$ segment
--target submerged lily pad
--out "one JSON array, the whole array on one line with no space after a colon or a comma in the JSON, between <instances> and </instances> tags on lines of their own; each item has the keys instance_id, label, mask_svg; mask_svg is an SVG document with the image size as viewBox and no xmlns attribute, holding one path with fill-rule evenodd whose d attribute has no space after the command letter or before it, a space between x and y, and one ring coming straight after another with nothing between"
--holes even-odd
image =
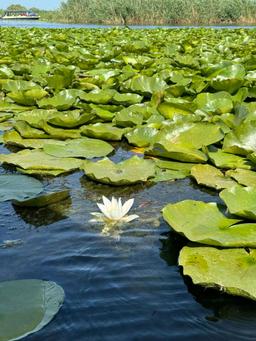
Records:
<instances>
[{"instance_id":1,"label":"submerged lily pad","mask_svg":"<svg viewBox=\"0 0 256 341\"><path fill-rule=\"evenodd\" d=\"M107 155L111 153L114 149L110 144L104 141L83 137L85 138L76 139L68 141L55 141L54 143L45 145L44 150L47 154L58 157L80 157L87 158L102 157Z\"/></svg>"},{"instance_id":2,"label":"submerged lily pad","mask_svg":"<svg viewBox=\"0 0 256 341\"><path fill-rule=\"evenodd\" d=\"M4 282L0 282L0 299L1 303L0 310L1 321L0 338L1 341L5 341L18 340L38 331L47 325L52 320L59 310L64 301L64 292L62 288L54 282L50 282L34 279L28 279L24 280L20 280Z\"/></svg>"},{"instance_id":3,"label":"submerged lily pad","mask_svg":"<svg viewBox=\"0 0 256 341\"><path fill-rule=\"evenodd\" d=\"M242 220L231 218L229 218L222 213L219 206L215 203L206 203L201 201L185 200L174 204L169 204L163 208L163 217L172 228L177 232L187 237L191 241L209 245L212 245L226 247L256 247L256 224L250 223L236 224Z\"/></svg>"},{"instance_id":4,"label":"submerged lily pad","mask_svg":"<svg viewBox=\"0 0 256 341\"><path fill-rule=\"evenodd\" d=\"M212 166L207 164L208 165L196 165L192 167L191 171L191 175L196 181L199 184L219 190L225 188L229 188L235 185L237 183L236 182L227 176L223 176L225 175L218 169Z\"/></svg>"},{"instance_id":5,"label":"submerged lily pad","mask_svg":"<svg viewBox=\"0 0 256 341\"><path fill-rule=\"evenodd\" d=\"M86 176L101 183L110 184L118 186L123 185L127 185L135 183L147 181L147 180L155 175L155 166L153 161L149 160L145 160L140 158L136 156L131 157L131 158L116 164L107 158L104 159L97 162L88 161L84 161L82 168L85 172Z\"/></svg>"},{"instance_id":6,"label":"submerged lily pad","mask_svg":"<svg viewBox=\"0 0 256 341\"><path fill-rule=\"evenodd\" d=\"M43 189L41 182L31 177L26 176L22 175L17 175L13 174L11 175L0 175L0 202L10 200L24 200L33 197L42 191Z\"/></svg>"},{"instance_id":7,"label":"submerged lily pad","mask_svg":"<svg viewBox=\"0 0 256 341\"><path fill-rule=\"evenodd\" d=\"M256 220L256 187L244 187L237 185L231 188L223 190L220 194L220 197L225 203L228 208L229 212L238 216L253 220Z\"/></svg>"},{"instance_id":8,"label":"submerged lily pad","mask_svg":"<svg viewBox=\"0 0 256 341\"><path fill-rule=\"evenodd\" d=\"M256 300L256 250L250 249L248 253L245 249L227 249L221 250L211 247L184 247L181 251L179 257L179 265L183 267L183 274L191 277L194 284L217 289L232 295L237 295Z\"/></svg>"}]
</instances>

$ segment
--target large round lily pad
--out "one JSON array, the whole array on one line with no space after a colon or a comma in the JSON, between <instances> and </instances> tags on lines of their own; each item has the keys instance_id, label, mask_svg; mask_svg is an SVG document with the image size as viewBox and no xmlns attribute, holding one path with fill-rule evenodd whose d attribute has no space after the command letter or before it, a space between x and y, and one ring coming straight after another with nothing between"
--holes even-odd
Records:
<instances>
[{"instance_id":1,"label":"large round lily pad","mask_svg":"<svg viewBox=\"0 0 256 341\"><path fill-rule=\"evenodd\" d=\"M34 279L30 280L23 280L9 281L0 283L0 314L1 318L0 339L2 341L18 340L38 331L48 324L58 312L64 300L64 290L54 282L48 282Z\"/></svg>"},{"instance_id":2,"label":"large round lily pad","mask_svg":"<svg viewBox=\"0 0 256 341\"><path fill-rule=\"evenodd\" d=\"M17 175L14 174L10 175L0 175L0 201L15 200L23 200L32 198L43 190L43 187L40 181L31 177L23 175Z\"/></svg>"},{"instance_id":3,"label":"large round lily pad","mask_svg":"<svg viewBox=\"0 0 256 341\"><path fill-rule=\"evenodd\" d=\"M186 200L173 204L169 204L163 208L163 217L172 228L177 232L187 237L191 241L209 245L212 245L226 247L256 247L256 224L250 223L238 224L241 220L227 217L222 212L219 206L215 203L207 203L199 201L190 200Z\"/></svg>"},{"instance_id":4,"label":"large round lily pad","mask_svg":"<svg viewBox=\"0 0 256 341\"><path fill-rule=\"evenodd\" d=\"M201 285L205 287L212 287L220 290L232 295L237 295L256 300L256 250L252 249L246 251L245 249L227 249L221 250L211 247L185 247L180 251L179 261L179 265L183 267L183 274L191 277L194 284Z\"/></svg>"},{"instance_id":5,"label":"large round lily pad","mask_svg":"<svg viewBox=\"0 0 256 341\"><path fill-rule=\"evenodd\" d=\"M140 182L146 181L151 178L155 175L155 165L153 161L149 160L145 160L136 156L134 156L131 158L116 164L107 158L106 158L97 162L88 161L84 161L82 168L85 172L86 176L92 179L102 183L110 184L118 186L121 185L127 185Z\"/></svg>"}]
</instances>

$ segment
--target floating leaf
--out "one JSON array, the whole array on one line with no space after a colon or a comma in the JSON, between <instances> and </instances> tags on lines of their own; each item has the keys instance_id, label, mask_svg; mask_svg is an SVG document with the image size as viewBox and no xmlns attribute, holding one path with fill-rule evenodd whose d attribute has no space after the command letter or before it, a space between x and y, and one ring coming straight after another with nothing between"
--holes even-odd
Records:
<instances>
[{"instance_id":1,"label":"floating leaf","mask_svg":"<svg viewBox=\"0 0 256 341\"><path fill-rule=\"evenodd\" d=\"M33 171L31 170L59 171L61 170L66 172L71 171L77 169L82 165L82 161L74 158L59 158L49 155L38 149L32 150L23 150L19 152L10 154L0 154L0 162L5 163L12 164L18 167L23 169Z\"/></svg>"},{"instance_id":2,"label":"floating leaf","mask_svg":"<svg viewBox=\"0 0 256 341\"><path fill-rule=\"evenodd\" d=\"M248 252L244 249L227 249L221 250L211 247L184 247L181 251L179 257L179 265L183 267L183 274L191 277L194 284L212 288L223 291L232 295L241 296L255 300L256 300L256 284L255 277L256 251L253 249L248 250Z\"/></svg>"},{"instance_id":3,"label":"floating leaf","mask_svg":"<svg viewBox=\"0 0 256 341\"><path fill-rule=\"evenodd\" d=\"M66 199L70 196L70 191L68 190L64 190L64 191L49 193L37 196L27 200L14 200L12 201L14 205L24 207L42 207L50 205Z\"/></svg>"},{"instance_id":4,"label":"floating leaf","mask_svg":"<svg viewBox=\"0 0 256 341\"><path fill-rule=\"evenodd\" d=\"M110 184L118 186L131 184L146 181L150 178L154 176L155 172L155 167L154 162L150 160L146 160L142 159L137 156L134 156L130 158L117 164L106 158L97 162L87 161L84 162L82 168L85 172L86 176L92 179L102 183Z\"/></svg>"},{"instance_id":5,"label":"floating leaf","mask_svg":"<svg viewBox=\"0 0 256 341\"><path fill-rule=\"evenodd\" d=\"M159 131L155 128L147 126L143 126L134 129L126 134L125 135L129 143L138 147L146 147L153 143L158 132Z\"/></svg>"},{"instance_id":6,"label":"floating leaf","mask_svg":"<svg viewBox=\"0 0 256 341\"><path fill-rule=\"evenodd\" d=\"M163 208L163 217L172 228L177 232L186 236L191 241L209 245L228 247L256 247L256 224L251 223L236 224L242 220L228 218L222 213L219 206L215 203L207 203L200 201L186 200L173 204L169 204Z\"/></svg>"},{"instance_id":7,"label":"floating leaf","mask_svg":"<svg viewBox=\"0 0 256 341\"><path fill-rule=\"evenodd\" d=\"M111 153L115 149L108 143L100 140L87 138L85 136L84 138L76 139L69 141L57 141L48 144L44 146L44 150L47 154L58 157L78 157L89 158L100 157L105 156Z\"/></svg>"},{"instance_id":8,"label":"floating leaf","mask_svg":"<svg viewBox=\"0 0 256 341\"><path fill-rule=\"evenodd\" d=\"M256 187L256 172L248 170L242 169L237 169L233 170L230 170L226 172L226 175L234 179L240 184L245 186L249 186Z\"/></svg>"},{"instance_id":9,"label":"floating leaf","mask_svg":"<svg viewBox=\"0 0 256 341\"><path fill-rule=\"evenodd\" d=\"M0 201L15 200L24 200L33 197L42 191L43 189L41 182L31 177L26 176L22 175L17 175L13 174L11 175L0 175Z\"/></svg>"},{"instance_id":10,"label":"floating leaf","mask_svg":"<svg viewBox=\"0 0 256 341\"><path fill-rule=\"evenodd\" d=\"M249 219L256 220L256 187L244 187L237 185L229 189L225 189L220 193L220 197L225 203L230 213L242 217Z\"/></svg>"},{"instance_id":11,"label":"floating leaf","mask_svg":"<svg viewBox=\"0 0 256 341\"><path fill-rule=\"evenodd\" d=\"M64 292L62 288L55 283L34 279L28 279L24 280L20 280L4 282L0 283L0 297L1 305L0 309L1 321L0 340L5 341L18 340L38 331L47 325L54 317L58 312L64 300Z\"/></svg>"},{"instance_id":12,"label":"floating leaf","mask_svg":"<svg viewBox=\"0 0 256 341\"><path fill-rule=\"evenodd\" d=\"M237 183L227 176L224 176L222 172L218 169L210 165L196 165L192 167L191 172L191 176L196 180L198 184L201 184L205 186L213 188L218 190L226 188L230 188L236 184Z\"/></svg>"},{"instance_id":13,"label":"floating leaf","mask_svg":"<svg viewBox=\"0 0 256 341\"><path fill-rule=\"evenodd\" d=\"M118 141L122 139L123 134L127 132L127 130L115 127L113 125L105 123L96 123L96 124L84 126L81 127L81 134L86 136L105 140L109 140Z\"/></svg>"}]
</instances>

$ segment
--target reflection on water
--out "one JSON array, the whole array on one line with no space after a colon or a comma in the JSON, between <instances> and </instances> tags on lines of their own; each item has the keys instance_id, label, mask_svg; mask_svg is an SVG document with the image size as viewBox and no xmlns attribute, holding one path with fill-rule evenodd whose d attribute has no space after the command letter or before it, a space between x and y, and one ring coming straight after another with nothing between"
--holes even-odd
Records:
<instances>
[{"instance_id":1,"label":"reflection on water","mask_svg":"<svg viewBox=\"0 0 256 341\"><path fill-rule=\"evenodd\" d=\"M72 202L71 197L67 199L59 202L48 206L39 208L33 207L21 207L13 205L16 214L28 224L35 227L46 226L58 221L66 219L69 215L69 211Z\"/></svg>"},{"instance_id":2,"label":"reflection on water","mask_svg":"<svg viewBox=\"0 0 256 341\"><path fill-rule=\"evenodd\" d=\"M93 29L98 28L125 27L123 26L114 25L80 24L69 24L49 22L38 21L32 20L34 21L14 20L0 20L0 27L6 27L29 28L56 28L60 29L61 28L89 28ZM130 25L129 27L133 29L141 29L148 28L146 29L162 28L166 29L193 28L197 28L204 27L221 29L224 28L232 29L243 28L256 28L252 25L214 25L206 26L178 25L167 26L167 25L162 26L158 25L154 26L148 25Z\"/></svg>"}]
</instances>

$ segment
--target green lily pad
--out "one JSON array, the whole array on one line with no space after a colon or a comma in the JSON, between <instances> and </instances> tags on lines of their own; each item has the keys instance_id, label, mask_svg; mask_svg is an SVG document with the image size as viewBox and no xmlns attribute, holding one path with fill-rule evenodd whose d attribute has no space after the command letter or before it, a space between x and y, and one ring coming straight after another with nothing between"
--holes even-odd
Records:
<instances>
[{"instance_id":1,"label":"green lily pad","mask_svg":"<svg viewBox=\"0 0 256 341\"><path fill-rule=\"evenodd\" d=\"M131 127L141 125L143 121L143 115L140 113L126 112L128 111L124 112L121 111L115 115L115 119L114 117L113 122L116 126L121 127Z\"/></svg>"},{"instance_id":2,"label":"green lily pad","mask_svg":"<svg viewBox=\"0 0 256 341\"><path fill-rule=\"evenodd\" d=\"M187 172L179 170L163 169L158 168L156 171L156 175L151 180L151 181L156 182L168 181L172 181L185 178L188 176Z\"/></svg>"},{"instance_id":3,"label":"green lily pad","mask_svg":"<svg viewBox=\"0 0 256 341\"><path fill-rule=\"evenodd\" d=\"M100 157L105 156L111 153L114 149L110 144L104 141L83 137L85 138L76 139L68 141L55 141L54 143L48 144L44 146L44 152L50 155L58 157L78 157L89 158Z\"/></svg>"},{"instance_id":4,"label":"green lily pad","mask_svg":"<svg viewBox=\"0 0 256 341\"><path fill-rule=\"evenodd\" d=\"M20 200L28 199L33 197L42 191L43 189L41 182L31 177L26 176L22 175L17 175L14 174L10 175L0 175L0 201L15 200L13 199Z\"/></svg>"},{"instance_id":5,"label":"green lily pad","mask_svg":"<svg viewBox=\"0 0 256 341\"><path fill-rule=\"evenodd\" d=\"M53 143L53 140L49 139L31 139L25 138L27 139L22 138L18 132L13 130L9 130L11 131L6 131L3 135L3 142L8 145L13 145L24 148L38 149L43 148L45 144Z\"/></svg>"},{"instance_id":6,"label":"green lily pad","mask_svg":"<svg viewBox=\"0 0 256 341\"><path fill-rule=\"evenodd\" d=\"M107 89L105 90L94 90L88 93L84 92L83 95L79 96L83 101L89 102L97 104L105 104L110 103L110 102L116 93L116 91L111 89Z\"/></svg>"},{"instance_id":7,"label":"green lily pad","mask_svg":"<svg viewBox=\"0 0 256 341\"><path fill-rule=\"evenodd\" d=\"M157 142L164 142L165 140L172 143L184 145L191 148L198 149L202 148L203 146L207 146L222 140L224 135L219 126L215 124L200 122L196 123L180 123L171 125L161 130L157 137Z\"/></svg>"},{"instance_id":8,"label":"green lily pad","mask_svg":"<svg viewBox=\"0 0 256 341\"><path fill-rule=\"evenodd\" d=\"M27 170L34 170L57 171L61 170L66 172L74 170L80 168L82 161L74 158L58 158L47 154L39 149L29 150L26 149L16 153L8 154L0 154L0 162L14 165L20 168Z\"/></svg>"},{"instance_id":9,"label":"green lily pad","mask_svg":"<svg viewBox=\"0 0 256 341\"><path fill-rule=\"evenodd\" d=\"M15 102L19 104L26 105L35 105L37 100L40 100L48 94L45 90L38 88L34 88L36 89L32 89L24 91L16 91L8 93L8 97L12 99Z\"/></svg>"},{"instance_id":10,"label":"green lily pad","mask_svg":"<svg viewBox=\"0 0 256 341\"><path fill-rule=\"evenodd\" d=\"M247 155L248 153L256 151L256 120L252 120L250 121L246 121L241 124L232 131L227 134L224 139L223 144L223 150L226 152L242 155Z\"/></svg>"},{"instance_id":11,"label":"green lily pad","mask_svg":"<svg viewBox=\"0 0 256 341\"><path fill-rule=\"evenodd\" d=\"M220 91L226 90L227 91L232 94L234 93L243 85L244 81L245 73L245 69L243 65L237 64L232 64L234 65L227 66L221 70L219 70L213 74L210 78L211 78L211 85L215 90Z\"/></svg>"},{"instance_id":12,"label":"green lily pad","mask_svg":"<svg viewBox=\"0 0 256 341\"><path fill-rule=\"evenodd\" d=\"M169 161L157 159L154 159L156 166L162 169L167 169L181 171L186 174L189 175L193 166L197 164L191 163L186 163L173 161Z\"/></svg>"},{"instance_id":13,"label":"green lily pad","mask_svg":"<svg viewBox=\"0 0 256 341\"><path fill-rule=\"evenodd\" d=\"M50 98L44 98L36 102L38 103L39 108L51 109L52 108L59 110L67 110L73 106L78 96L74 96L72 89L70 90L63 90L54 96Z\"/></svg>"},{"instance_id":14,"label":"green lily pad","mask_svg":"<svg viewBox=\"0 0 256 341\"><path fill-rule=\"evenodd\" d=\"M215 148L217 149L210 148L210 151L207 153L210 160L216 167L226 169L233 169L237 168L246 169L250 169L254 168L253 164L247 159L236 155L224 152L222 150Z\"/></svg>"},{"instance_id":15,"label":"green lily pad","mask_svg":"<svg viewBox=\"0 0 256 341\"><path fill-rule=\"evenodd\" d=\"M196 149L187 147L187 146L175 144L176 143L168 142L167 140L162 142L157 142L155 143L147 149L145 150L145 154L167 158L185 162L197 163L206 162L207 160L207 156L202 152Z\"/></svg>"},{"instance_id":16,"label":"green lily pad","mask_svg":"<svg viewBox=\"0 0 256 341\"><path fill-rule=\"evenodd\" d=\"M172 102L164 102L160 104L159 105L157 109L166 119L173 119L175 115L191 115L193 112L193 105L189 102L183 100L182 102L180 99L172 99Z\"/></svg>"},{"instance_id":17,"label":"green lily pad","mask_svg":"<svg viewBox=\"0 0 256 341\"><path fill-rule=\"evenodd\" d=\"M238 224L241 220L229 218L222 213L219 206L215 203L207 203L200 201L186 200L173 204L169 204L163 208L163 217L172 228L177 232L183 235L191 241L209 245L228 247L256 247L256 224L250 223Z\"/></svg>"},{"instance_id":18,"label":"green lily pad","mask_svg":"<svg viewBox=\"0 0 256 341\"><path fill-rule=\"evenodd\" d=\"M153 143L155 139L155 138L159 131L155 128L147 126L143 126L134 129L127 133L125 136L129 143L138 147L146 147Z\"/></svg>"},{"instance_id":19,"label":"green lily pad","mask_svg":"<svg viewBox=\"0 0 256 341\"><path fill-rule=\"evenodd\" d=\"M136 156L131 157L131 158L116 164L107 158L104 159L97 162L88 161L84 161L82 168L87 176L92 179L102 183L115 185L118 186L124 185L128 185L140 182L144 182L151 178L155 175L155 166L153 161L149 160L145 160L140 158Z\"/></svg>"},{"instance_id":20,"label":"green lily pad","mask_svg":"<svg viewBox=\"0 0 256 341\"><path fill-rule=\"evenodd\" d=\"M221 250L211 247L184 247L181 251L179 257L179 265L183 267L183 274L191 277L194 284L216 289L220 290L232 295L241 296L254 300L256 300L256 282L255 277L256 251L251 248L248 252L244 249L227 249Z\"/></svg>"},{"instance_id":21,"label":"green lily pad","mask_svg":"<svg viewBox=\"0 0 256 341\"><path fill-rule=\"evenodd\" d=\"M34 139L46 139L51 137L44 131L40 129L34 128L24 121L16 121L14 125L14 127L19 133L23 138Z\"/></svg>"},{"instance_id":22,"label":"green lily pad","mask_svg":"<svg viewBox=\"0 0 256 341\"><path fill-rule=\"evenodd\" d=\"M234 170L230 170L226 172L226 175L234 179L240 184L246 186L256 187L256 172L248 170L242 169L236 169Z\"/></svg>"},{"instance_id":23,"label":"green lily pad","mask_svg":"<svg viewBox=\"0 0 256 341\"><path fill-rule=\"evenodd\" d=\"M225 203L228 208L229 212L238 216L253 220L256 220L256 187L245 187L237 185L229 189L225 189L220 193L220 197Z\"/></svg>"},{"instance_id":24,"label":"green lily pad","mask_svg":"<svg viewBox=\"0 0 256 341\"><path fill-rule=\"evenodd\" d=\"M156 77L151 77L144 75L136 75L136 76L128 80L122 84L122 86L125 90L130 91L144 95L150 95L156 92L158 92L164 90L167 86L166 82L161 79L162 78Z\"/></svg>"},{"instance_id":25,"label":"green lily pad","mask_svg":"<svg viewBox=\"0 0 256 341\"><path fill-rule=\"evenodd\" d=\"M114 141L120 141L122 138L123 134L127 132L127 130L115 127L113 125L106 123L95 123L97 124L82 126L80 130L82 135L84 135L90 137L101 139L109 141L113 140Z\"/></svg>"},{"instance_id":26,"label":"green lily pad","mask_svg":"<svg viewBox=\"0 0 256 341\"><path fill-rule=\"evenodd\" d=\"M135 104L141 103L143 97L137 94L131 93L115 93L115 94L112 99L112 102L115 103L125 105L127 106Z\"/></svg>"},{"instance_id":27,"label":"green lily pad","mask_svg":"<svg viewBox=\"0 0 256 341\"><path fill-rule=\"evenodd\" d=\"M54 127L49 124L45 121L40 121L38 123L41 129L45 131L48 135L50 138L63 140L70 139L76 139L81 137L80 132L78 129L66 129Z\"/></svg>"},{"instance_id":28,"label":"green lily pad","mask_svg":"<svg viewBox=\"0 0 256 341\"><path fill-rule=\"evenodd\" d=\"M196 165L191 168L191 176L195 179L197 183L208 187L213 188L218 190L226 188L230 188L236 184L236 182L227 176L223 176L225 175L218 169L213 166L206 164L208 165Z\"/></svg>"},{"instance_id":29,"label":"green lily pad","mask_svg":"<svg viewBox=\"0 0 256 341\"><path fill-rule=\"evenodd\" d=\"M26 207L44 207L58 202L67 199L70 195L70 191L68 190L64 190L64 191L49 193L37 196L27 200L13 200L12 203L17 206Z\"/></svg>"},{"instance_id":30,"label":"green lily pad","mask_svg":"<svg viewBox=\"0 0 256 341\"><path fill-rule=\"evenodd\" d=\"M212 113L219 114L229 113L233 108L233 104L232 97L228 92L220 91L222 92L212 93L202 93L198 95L194 101L198 108L206 112Z\"/></svg>"},{"instance_id":31,"label":"green lily pad","mask_svg":"<svg viewBox=\"0 0 256 341\"><path fill-rule=\"evenodd\" d=\"M0 310L1 320L0 341L4 341L19 340L33 333L37 332L48 324L58 312L64 301L64 292L62 288L54 282L50 282L34 279L27 279L25 280L21 280L2 282L0 284L0 296L1 306Z\"/></svg>"},{"instance_id":32,"label":"green lily pad","mask_svg":"<svg viewBox=\"0 0 256 341\"><path fill-rule=\"evenodd\" d=\"M50 116L47 120L47 122L51 124L59 127L68 128L74 128L87 123L91 121L94 117L94 115L90 113L83 113L82 114L80 110L69 110L71 111L57 112L55 113Z\"/></svg>"}]
</instances>

